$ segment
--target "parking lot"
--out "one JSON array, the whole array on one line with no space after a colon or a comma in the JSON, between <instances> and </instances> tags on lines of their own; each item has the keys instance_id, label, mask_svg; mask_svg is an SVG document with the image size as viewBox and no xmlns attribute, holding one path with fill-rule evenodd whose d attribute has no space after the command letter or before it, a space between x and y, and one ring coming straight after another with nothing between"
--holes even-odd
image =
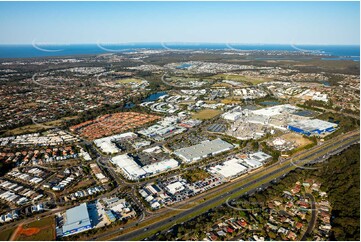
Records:
<instances>
[{"instance_id":1,"label":"parking lot","mask_svg":"<svg viewBox=\"0 0 361 242\"><path fill-rule=\"evenodd\" d=\"M98 199L97 201L90 203L88 203L88 208L89 216L91 220L93 225L95 228L99 228L107 225L111 223L110 222L105 214L105 210L102 204L98 202Z\"/></svg>"}]
</instances>

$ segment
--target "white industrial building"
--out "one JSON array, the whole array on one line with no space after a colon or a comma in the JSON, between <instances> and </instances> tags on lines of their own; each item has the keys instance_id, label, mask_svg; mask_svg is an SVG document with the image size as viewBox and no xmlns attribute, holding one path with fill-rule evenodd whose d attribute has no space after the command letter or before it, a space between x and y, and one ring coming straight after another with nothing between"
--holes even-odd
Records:
<instances>
[{"instance_id":1,"label":"white industrial building","mask_svg":"<svg viewBox=\"0 0 361 242\"><path fill-rule=\"evenodd\" d=\"M159 123L151 126L145 129L138 131L138 133L147 137L155 140L158 141L164 140L164 139L174 135L177 134L179 134L187 130L186 129L186 128L171 124L164 125Z\"/></svg>"},{"instance_id":2,"label":"white industrial building","mask_svg":"<svg viewBox=\"0 0 361 242\"><path fill-rule=\"evenodd\" d=\"M199 144L184 148L179 149L174 151L175 156L176 155L186 162L191 162L195 161L214 155L233 149L234 147L233 145L226 142L219 138L211 141L208 140L204 141Z\"/></svg>"},{"instance_id":3,"label":"white industrial building","mask_svg":"<svg viewBox=\"0 0 361 242\"><path fill-rule=\"evenodd\" d=\"M124 155L119 155L112 158L111 161L114 165L118 166L122 171L123 174L127 179L132 180L136 180L142 178L146 176L146 172L134 161L134 159L126 154L122 154Z\"/></svg>"},{"instance_id":4,"label":"white industrial building","mask_svg":"<svg viewBox=\"0 0 361 242\"><path fill-rule=\"evenodd\" d=\"M278 105L261 109L251 111L252 113L257 115L266 116L270 117L283 114L290 114L295 112L296 111L300 110L301 109L297 107L289 104L286 104L282 105Z\"/></svg>"},{"instance_id":5,"label":"white industrial building","mask_svg":"<svg viewBox=\"0 0 361 242\"><path fill-rule=\"evenodd\" d=\"M174 195L175 194L178 192L179 192L185 189L185 188L181 182L177 181L177 182L172 183L167 186L166 188L170 193Z\"/></svg>"},{"instance_id":6,"label":"white industrial building","mask_svg":"<svg viewBox=\"0 0 361 242\"><path fill-rule=\"evenodd\" d=\"M173 159L168 159L155 163L141 167L133 158L126 154L122 154L124 155L119 155L112 158L111 161L114 165L118 166L121 169L122 173L127 179L132 180L136 180L149 176L163 172L167 170L175 168L179 165L177 161Z\"/></svg>"},{"instance_id":7,"label":"white industrial building","mask_svg":"<svg viewBox=\"0 0 361 242\"><path fill-rule=\"evenodd\" d=\"M271 158L271 156L263 152L260 152L260 151L255 153L247 155L237 155L233 158L229 160L227 160L220 164L213 166L208 169L209 172L213 174L218 174L227 179L232 179L241 175L251 170L261 167L267 160Z\"/></svg>"},{"instance_id":8,"label":"white industrial building","mask_svg":"<svg viewBox=\"0 0 361 242\"><path fill-rule=\"evenodd\" d=\"M230 159L232 160L228 160L219 165L212 166L209 170L212 173L217 173L226 178L229 179L236 177L248 171L247 167L246 167L241 164L242 160L235 158Z\"/></svg>"},{"instance_id":9,"label":"white industrial building","mask_svg":"<svg viewBox=\"0 0 361 242\"><path fill-rule=\"evenodd\" d=\"M124 133L106 137L94 140L94 144L104 153L111 154L117 153L122 150L120 150L113 141L124 139L132 139L137 137L137 135L135 133L131 132L126 132L128 133Z\"/></svg>"},{"instance_id":10,"label":"white industrial building","mask_svg":"<svg viewBox=\"0 0 361 242\"><path fill-rule=\"evenodd\" d=\"M163 172L164 171L175 168L179 165L178 161L177 161L173 159L167 159L162 161L148 165L142 167L147 174L151 175Z\"/></svg>"},{"instance_id":11,"label":"white industrial building","mask_svg":"<svg viewBox=\"0 0 361 242\"><path fill-rule=\"evenodd\" d=\"M242 112L240 107L238 106L229 111L223 114L222 115L221 117L226 120L233 121L233 122L237 120L241 117L242 117Z\"/></svg>"},{"instance_id":12,"label":"white industrial building","mask_svg":"<svg viewBox=\"0 0 361 242\"><path fill-rule=\"evenodd\" d=\"M249 154L249 158L253 159L259 162L263 163L269 159L273 157L261 151L259 151L251 154Z\"/></svg>"},{"instance_id":13,"label":"white industrial building","mask_svg":"<svg viewBox=\"0 0 361 242\"><path fill-rule=\"evenodd\" d=\"M242 116L242 112L237 111L235 112L228 112L223 114L222 117L223 118L226 120L232 121L236 121L237 120Z\"/></svg>"},{"instance_id":14,"label":"white industrial building","mask_svg":"<svg viewBox=\"0 0 361 242\"><path fill-rule=\"evenodd\" d=\"M300 98L306 99L310 99L319 101L328 102L328 96L327 94L316 91L310 90L311 89L307 89L301 93L298 95L296 95Z\"/></svg>"},{"instance_id":15,"label":"white industrial building","mask_svg":"<svg viewBox=\"0 0 361 242\"><path fill-rule=\"evenodd\" d=\"M257 159L249 158L245 158L247 159L243 159L243 160L247 165L253 169L257 168L262 166L262 163L256 160Z\"/></svg>"}]
</instances>

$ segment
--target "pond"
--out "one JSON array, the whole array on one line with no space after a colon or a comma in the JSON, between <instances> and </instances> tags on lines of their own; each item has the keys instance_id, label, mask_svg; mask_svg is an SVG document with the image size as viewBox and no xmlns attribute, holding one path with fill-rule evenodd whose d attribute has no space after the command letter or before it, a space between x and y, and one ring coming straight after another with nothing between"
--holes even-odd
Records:
<instances>
[{"instance_id":1,"label":"pond","mask_svg":"<svg viewBox=\"0 0 361 242\"><path fill-rule=\"evenodd\" d=\"M143 100L141 101L144 102L149 102L158 100L161 96L167 95L167 92L158 92L154 93L150 95L146 98Z\"/></svg>"},{"instance_id":2,"label":"pond","mask_svg":"<svg viewBox=\"0 0 361 242\"><path fill-rule=\"evenodd\" d=\"M124 108L129 109L133 108L135 105L134 103L130 102L131 103L126 103L124 107Z\"/></svg>"},{"instance_id":3,"label":"pond","mask_svg":"<svg viewBox=\"0 0 361 242\"><path fill-rule=\"evenodd\" d=\"M275 106L281 104L277 101L264 101L259 103L262 105L267 106Z\"/></svg>"},{"instance_id":4,"label":"pond","mask_svg":"<svg viewBox=\"0 0 361 242\"><path fill-rule=\"evenodd\" d=\"M321 81L321 82L323 85L328 87L331 86L330 82L326 81Z\"/></svg>"}]
</instances>

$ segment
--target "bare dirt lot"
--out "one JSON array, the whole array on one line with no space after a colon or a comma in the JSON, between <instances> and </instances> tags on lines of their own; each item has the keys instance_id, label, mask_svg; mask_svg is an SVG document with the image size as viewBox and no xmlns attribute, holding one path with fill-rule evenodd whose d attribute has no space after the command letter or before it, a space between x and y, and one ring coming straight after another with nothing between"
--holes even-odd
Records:
<instances>
[{"instance_id":1,"label":"bare dirt lot","mask_svg":"<svg viewBox=\"0 0 361 242\"><path fill-rule=\"evenodd\" d=\"M308 139L303 137L302 135L294 133L286 133L288 134L283 134L280 138L290 142L294 142L295 143L297 147L302 147L304 146L312 143L312 141Z\"/></svg>"}]
</instances>

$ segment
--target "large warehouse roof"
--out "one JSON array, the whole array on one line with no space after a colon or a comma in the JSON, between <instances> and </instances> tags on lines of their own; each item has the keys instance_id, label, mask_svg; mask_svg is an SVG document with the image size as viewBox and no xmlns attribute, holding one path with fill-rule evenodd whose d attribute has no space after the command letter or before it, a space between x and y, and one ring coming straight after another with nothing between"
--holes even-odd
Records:
<instances>
[{"instance_id":1,"label":"large warehouse roof","mask_svg":"<svg viewBox=\"0 0 361 242\"><path fill-rule=\"evenodd\" d=\"M161 172L165 170L170 169L176 168L179 164L177 163L179 162L174 159L168 159L155 163L145 166L143 168L147 173L151 173L155 174Z\"/></svg>"},{"instance_id":2,"label":"large warehouse roof","mask_svg":"<svg viewBox=\"0 0 361 242\"><path fill-rule=\"evenodd\" d=\"M252 113L257 114L255 115L269 116L269 117L282 114L283 113L292 113L298 110L299 110L299 108L295 106L288 104L284 104L282 105L278 105L261 109L252 111Z\"/></svg>"},{"instance_id":3,"label":"large warehouse roof","mask_svg":"<svg viewBox=\"0 0 361 242\"><path fill-rule=\"evenodd\" d=\"M226 142L219 138L214 140L210 141L209 140L201 142L202 143L196 145L184 148L179 149L174 152L175 154L188 161L196 160L211 154L214 154L222 152L233 148L233 145Z\"/></svg>"},{"instance_id":4,"label":"large warehouse roof","mask_svg":"<svg viewBox=\"0 0 361 242\"><path fill-rule=\"evenodd\" d=\"M220 174L226 178L229 178L240 174L247 171L247 168L240 163L242 161L239 159L233 158L233 159L223 162L223 164L214 166L210 168L211 171L216 172Z\"/></svg>"},{"instance_id":5,"label":"large warehouse roof","mask_svg":"<svg viewBox=\"0 0 361 242\"><path fill-rule=\"evenodd\" d=\"M116 165L122 169L129 177L133 179L137 179L145 175L146 175L146 173L134 160L134 159L126 154L122 154L124 155L119 155L112 158L112 163Z\"/></svg>"},{"instance_id":6,"label":"large warehouse roof","mask_svg":"<svg viewBox=\"0 0 361 242\"><path fill-rule=\"evenodd\" d=\"M91 223L86 203L83 203L73 208L69 209L66 211L65 220L63 227L63 233L67 232L68 231L76 230L83 227L87 226L91 226Z\"/></svg>"},{"instance_id":7,"label":"large warehouse roof","mask_svg":"<svg viewBox=\"0 0 361 242\"><path fill-rule=\"evenodd\" d=\"M259 162L263 162L270 158L271 158L273 157L261 151L259 151L254 153L253 153L249 155L251 159L257 160Z\"/></svg>"},{"instance_id":8,"label":"large warehouse roof","mask_svg":"<svg viewBox=\"0 0 361 242\"><path fill-rule=\"evenodd\" d=\"M116 165L123 170L123 172L127 175L129 179L135 180L144 177L144 176L158 173L162 172L166 170L175 168L179 165L177 161L173 159L168 159L158 162L150 164L146 166L141 167L133 158L126 154L122 154L124 155L119 155L112 158L111 162Z\"/></svg>"},{"instance_id":9,"label":"large warehouse roof","mask_svg":"<svg viewBox=\"0 0 361 242\"><path fill-rule=\"evenodd\" d=\"M111 154L119 152L121 150L111 141L127 138L134 138L138 136L135 133L131 132L126 132L128 133L124 133L106 137L94 140L94 144L100 148L104 153L111 153Z\"/></svg>"},{"instance_id":10,"label":"large warehouse roof","mask_svg":"<svg viewBox=\"0 0 361 242\"><path fill-rule=\"evenodd\" d=\"M312 132L310 131L318 130L322 131L330 128L337 127L337 124L325 121L318 119L311 119L309 120L302 120L290 123L289 122L289 126L291 126L296 127L305 131Z\"/></svg>"}]
</instances>

